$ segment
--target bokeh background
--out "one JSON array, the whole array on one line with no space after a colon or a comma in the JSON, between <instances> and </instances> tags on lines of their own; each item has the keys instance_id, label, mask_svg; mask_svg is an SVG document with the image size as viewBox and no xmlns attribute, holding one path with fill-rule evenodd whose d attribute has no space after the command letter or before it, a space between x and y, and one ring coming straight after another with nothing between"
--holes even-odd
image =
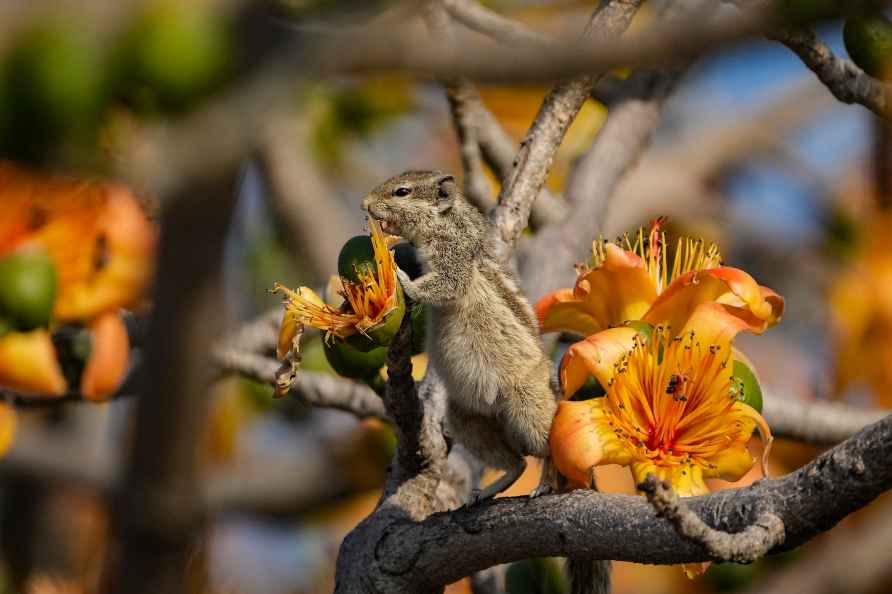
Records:
<instances>
[{"instance_id":1,"label":"bokeh background","mask_svg":"<svg viewBox=\"0 0 892 594\"><path fill-rule=\"evenodd\" d=\"M840 400L862 407L892 407L892 261L885 224L892 199L892 130L865 109L838 103L789 50L770 41L749 41L699 60L668 102L654 144L620 188L603 226L609 238L666 214L672 228L717 242L729 264L742 268L787 298L784 321L757 342L741 338L741 346L758 368L764 389L774 396L811 400ZM271 51L344 26L363 22L386 2L287 0L253 3L222 0L155 0L135 2L4 0L0 7L0 156L37 176L115 177L117 159L159 129L178 126L239 87ZM278 298L268 293L274 282L322 287L336 270L335 251L350 236L365 231L359 201L370 187L404 168L439 168L459 173L458 148L442 86L432 81L392 73L372 76L311 79L301 87L258 151L232 172L236 205L224 252L224 289L215 298L221 334L278 306ZM240 377L222 376L210 383L211 405L203 435L195 435L204 478L222 483L245 476L288 477L303 488L288 502L261 497L215 511L196 551L195 572L208 575L204 592L291 594L331 591L337 547L344 535L374 507L395 440L386 425L335 411L310 408L295 398L272 400L272 388ZM97 591L110 533L109 500L80 469L114 465L128 445L135 399L122 395L104 403L40 402L17 407L16 439L0 463L0 592L76 593ZM892 510L882 499L801 549L746 566L717 564L697 580L688 580L678 568L616 563L615 593L772 591L777 579L838 550L859 546L859 538ZM567 23L582 22L595 3L582 1L492 0L484 4L543 30L561 30ZM548 89L483 86L482 99L516 140L521 138ZM563 143L547 185L559 193L575 158L591 144L607 111L593 99L586 104ZM561 592L556 563L541 560L511 567L513 594ZM776 476L797 468L820 452L815 447L778 442L769 466ZM606 468L600 486L607 491L634 491L627 469ZM329 372L317 334L307 339L304 368ZM838 55L846 55L840 22L827 22L818 31ZM133 193L156 225L158 201L134 187ZM152 304L145 303L126 319L136 335ZM508 494L527 493L537 482L535 467ZM62 462L42 469L38 452ZM888 575L867 591L888 592ZM878 542L892 550L892 528ZM462 582L448 588L450 593L469 592ZM3 215L5 187L0 183L0 219ZM759 478L755 470L741 484Z\"/></svg>"}]
</instances>

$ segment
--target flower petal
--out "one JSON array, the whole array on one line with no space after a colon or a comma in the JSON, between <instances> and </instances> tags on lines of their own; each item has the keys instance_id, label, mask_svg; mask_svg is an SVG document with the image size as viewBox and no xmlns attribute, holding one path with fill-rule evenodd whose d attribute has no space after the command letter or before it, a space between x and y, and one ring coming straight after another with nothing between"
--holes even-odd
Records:
<instances>
[{"instance_id":1,"label":"flower petal","mask_svg":"<svg viewBox=\"0 0 892 594\"><path fill-rule=\"evenodd\" d=\"M590 484L590 471L592 467L605 464L613 464L628 465L631 459L628 451L609 425L603 407L605 402L603 397L584 401L563 401L559 403L558 410L552 425L549 440L552 459L560 473L575 483L586 486Z\"/></svg>"},{"instance_id":2,"label":"flower petal","mask_svg":"<svg viewBox=\"0 0 892 594\"><path fill-rule=\"evenodd\" d=\"M738 442L722 450L715 456L707 460L715 467L713 468L707 468L704 474L707 478L720 478L727 481L736 481L743 477L752 467L754 462L753 458L746 446L745 442L743 443Z\"/></svg>"},{"instance_id":3,"label":"flower petal","mask_svg":"<svg viewBox=\"0 0 892 594\"><path fill-rule=\"evenodd\" d=\"M17 423L17 416L14 407L6 403L0 403L0 456L4 455L12 445L16 431Z\"/></svg>"},{"instance_id":4,"label":"flower petal","mask_svg":"<svg viewBox=\"0 0 892 594\"><path fill-rule=\"evenodd\" d=\"M41 395L60 396L64 395L67 389L67 384L56 357L56 353L48 332L42 328L34 331L24 333L18 332L9 333L0 338L0 385L19 391Z\"/></svg>"},{"instance_id":5,"label":"flower petal","mask_svg":"<svg viewBox=\"0 0 892 594\"><path fill-rule=\"evenodd\" d=\"M729 345L736 335L740 332L746 330L757 334L764 330L764 321L754 316L748 309L714 302L700 303L688 318L679 335L693 334L701 345Z\"/></svg>"},{"instance_id":6,"label":"flower petal","mask_svg":"<svg viewBox=\"0 0 892 594\"><path fill-rule=\"evenodd\" d=\"M778 321L782 315L784 308L784 300L772 290L759 286L751 276L739 269L727 267L711 269L688 272L677 277L660 295L643 316L644 320L654 325L663 324L677 330L683 327L700 304L711 302L717 302L734 307L747 313L746 317L752 320L748 329L759 334Z\"/></svg>"},{"instance_id":7,"label":"flower petal","mask_svg":"<svg viewBox=\"0 0 892 594\"><path fill-rule=\"evenodd\" d=\"M118 312L109 312L99 316L90 322L89 327L92 338L92 349L81 377L80 390L85 399L102 402L117 390L126 374L129 358L130 343L126 328Z\"/></svg>"},{"instance_id":8,"label":"flower petal","mask_svg":"<svg viewBox=\"0 0 892 594\"><path fill-rule=\"evenodd\" d=\"M644 481L649 474L653 474L660 480L669 482L678 496L682 497L708 494L709 490L704 481L703 468L697 465L686 464L668 465L657 465L650 461L637 461L632 464L631 468L636 485Z\"/></svg>"},{"instance_id":9,"label":"flower petal","mask_svg":"<svg viewBox=\"0 0 892 594\"><path fill-rule=\"evenodd\" d=\"M634 346L638 332L633 327L620 327L608 329L588 337L570 346L562 360L560 372L561 384L564 390L564 397L568 398L578 391L590 376L594 376L605 388L613 376L615 363Z\"/></svg>"},{"instance_id":10,"label":"flower petal","mask_svg":"<svg viewBox=\"0 0 892 594\"><path fill-rule=\"evenodd\" d=\"M535 309L542 333L560 330L566 330L588 335L619 325L627 321L640 319L657 297L656 288L640 258L612 243L607 243L604 250L605 256L601 265L579 275L574 290L562 289L545 296L536 304Z\"/></svg>"}]
</instances>

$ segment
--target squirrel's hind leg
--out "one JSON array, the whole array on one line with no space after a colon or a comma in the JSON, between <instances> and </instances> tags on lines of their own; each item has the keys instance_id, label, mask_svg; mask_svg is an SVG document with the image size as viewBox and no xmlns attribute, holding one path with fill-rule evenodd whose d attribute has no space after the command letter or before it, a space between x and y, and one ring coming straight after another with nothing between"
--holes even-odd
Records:
<instances>
[{"instance_id":1,"label":"squirrel's hind leg","mask_svg":"<svg viewBox=\"0 0 892 594\"><path fill-rule=\"evenodd\" d=\"M449 433L454 439L462 444L487 467L500 470L505 473L485 488L475 490L471 497L471 504L490 498L510 487L526 469L526 461L524 456L509 446L496 419L467 411L450 403L447 420Z\"/></svg>"}]
</instances>

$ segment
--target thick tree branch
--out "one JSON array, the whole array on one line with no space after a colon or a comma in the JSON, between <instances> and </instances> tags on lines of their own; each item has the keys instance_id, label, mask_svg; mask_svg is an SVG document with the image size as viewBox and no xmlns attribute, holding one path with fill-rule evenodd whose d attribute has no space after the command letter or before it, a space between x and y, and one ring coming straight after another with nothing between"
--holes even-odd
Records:
<instances>
[{"instance_id":1,"label":"thick tree branch","mask_svg":"<svg viewBox=\"0 0 892 594\"><path fill-rule=\"evenodd\" d=\"M888 119L892 116L892 85L884 83L870 76L851 61L836 56L832 51L813 31L806 29L797 30L789 29L770 33L769 37L781 42L794 52L839 101L850 104L855 103L860 104L882 117Z\"/></svg>"},{"instance_id":2,"label":"thick tree branch","mask_svg":"<svg viewBox=\"0 0 892 594\"><path fill-rule=\"evenodd\" d=\"M103 592L149 593L162 591L172 594L190 591L188 569L195 537L200 533L203 514L196 445L206 415L207 387L205 372L210 346L220 322L213 305L219 290L220 257L234 202L231 174L213 186L194 186L187 200L173 200L165 207L159 249L158 281L155 288L153 317L146 352L143 394L148 397L138 399L132 443L115 512L115 527L120 546L120 557L112 563Z\"/></svg>"},{"instance_id":3,"label":"thick tree branch","mask_svg":"<svg viewBox=\"0 0 892 594\"><path fill-rule=\"evenodd\" d=\"M554 224L543 230L524 247L520 264L526 293L533 302L549 291L572 284L573 264L584 257L598 233L604 219L609 199L613 194L618 183L637 161L643 151L648 145L659 120L659 116L663 102L675 84L678 73L646 72L636 75L648 89L644 97L626 100L610 110L606 121L591 147L579 161L568 184L567 200L572 206L564 221Z\"/></svg>"},{"instance_id":4,"label":"thick tree branch","mask_svg":"<svg viewBox=\"0 0 892 594\"><path fill-rule=\"evenodd\" d=\"M783 543L785 534L783 521L772 512L765 512L753 523L740 532L730 533L711 528L681 501L668 482L658 480L654 475L649 475L645 481L638 485L638 489L644 492L659 517L668 519L675 527L679 535L692 542L701 544L713 558L741 563L749 563L765 555L769 550Z\"/></svg>"},{"instance_id":5,"label":"thick tree branch","mask_svg":"<svg viewBox=\"0 0 892 594\"><path fill-rule=\"evenodd\" d=\"M536 556L572 556L662 564L689 563L716 559L705 547L682 538L671 525L662 520L644 498L578 490L567 494L527 498L505 498L449 513L436 514L422 522L395 526L375 547L379 564L365 569L371 575L377 575L387 567L387 578L395 591L417 591L452 582L484 567ZM892 417L886 417L788 476L775 480L761 480L743 489L731 489L687 500L688 507L711 528L731 533L739 532L754 524L763 513L773 513L785 524L785 542L769 552L794 548L835 525L847 515L864 506L892 486Z\"/></svg>"},{"instance_id":6,"label":"thick tree branch","mask_svg":"<svg viewBox=\"0 0 892 594\"><path fill-rule=\"evenodd\" d=\"M532 204L545 182L555 154L569 126L588 97L599 75L593 74L582 76L558 85L545 99L514 160L514 169L511 176L504 180L498 205L491 215L499 240L508 246L512 246L528 223ZM640 3L634 0L615 0L604 4L593 16L589 26L590 35L601 42L619 36L628 26Z\"/></svg>"},{"instance_id":7,"label":"thick tree branch","mask_svg":"<svg viewBox=\"0 0 892 594\"><path fill-rule=\"evenodd\" d=\"M667 26L656 26L627 40L601 39L561 41L552 48L494 45L491 40L462 39L462 46L452 53L437 45L424 44L419 31L406 30L399 36L387 35L385 28L392 29L394 22L366 27L361 31L352 31L319 47L320 70L325 71L367 72L386 68L422 72L439 78L462 77L479 81L518 82L533 83L565 79L587 73L599 73L620 66L663 65L689 60L711 49L765 33L776 26L775 12L769 9L758 8L720 16L714 19L690 19ZM625 1L619 4L610 3L619 14L629 8ZM605 14L604 21L608 27L619 23ZM572 38L570 30L555 37Z\"/></svg>"}]
</instances>

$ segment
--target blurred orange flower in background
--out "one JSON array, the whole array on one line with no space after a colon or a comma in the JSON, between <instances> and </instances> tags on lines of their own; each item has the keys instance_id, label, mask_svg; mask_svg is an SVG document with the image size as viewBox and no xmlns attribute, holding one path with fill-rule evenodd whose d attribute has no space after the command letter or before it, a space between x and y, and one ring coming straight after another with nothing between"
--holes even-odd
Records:
<instances>
[{"instance_id":1,"label":"blurred orange flower in background","mask_svg":"<svg viewBox=\"0 0 892 594\"><path fill-rule=\"evenodd\" d=\"M835 346L836 370L836 390L839 395L860 381L872 390L879 406L892 407L892 237L889 233L892 214L882 213L874 216L864 230L864 236L854 255L854 260L834 279L829 298L832 316L832 328Z\"/></svg>"},{"instance_id":2,"label":"blurred orange flower in background","mask_svg":"<svg viewBox=\"0 0 892 594\"><path fill-rule=\"evenodd\" d=\"M61 396L69 390L70 379L63 371L53 332L63 326L86 329L88 346L80 349L84 357L78 390L86 399L101 400L113 394L126 374L130 345L119 308L139 306L152 277L156 232L134 196L124 187L113 183L38 175L8 163L0 163L0 195L5 209L0 222L0 346L0 385L13 390L44 396Z\"/></svg>"}]
</instances>

